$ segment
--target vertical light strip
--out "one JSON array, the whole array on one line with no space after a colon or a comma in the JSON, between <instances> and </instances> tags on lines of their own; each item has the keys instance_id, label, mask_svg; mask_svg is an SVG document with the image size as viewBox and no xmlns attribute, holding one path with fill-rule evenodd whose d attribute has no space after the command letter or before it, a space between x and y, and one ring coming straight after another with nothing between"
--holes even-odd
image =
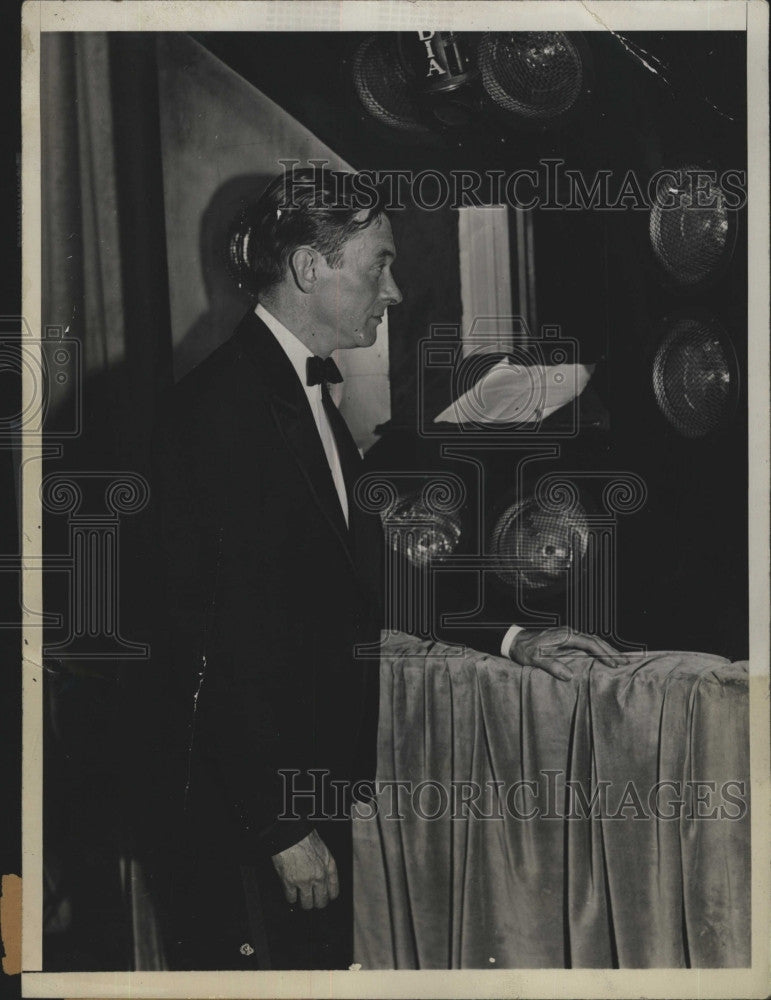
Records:
<instances>
[{"instance_id":1,"label":"vertical light strip","mask_svg":"<svg viewBox=\"0 0 771 1000\"><path fill-rule=\"evenodd\" d=\"M509 242L508 209L505 205L488 207L463 207L458 210L459 255L462 313L463 356L475 351L508 350L512 345L512 290ZM469 338L473 331L475 339L474 345ZM483 334L484 340L475 340L479 334Z\"/></svg>"},{"instance_id":2,"label":"vertical light strip","mask_svg":"<svg viewBox=\"0 0 771 1000\"><path fill-rule=\"evenodd\" d=\"M516 308L516 314L522 318L531 337L535 337L537 330L537 320L535 274L534 235L533 211L514 208L516 247L516 262L517 286L514 290L513 301Z\"/></svg>"},{"instance_id":3,"label":"vertical light strip","mask_svg":"<svg viewBox=\"0 0 771 1000\"><path fill-rule=\"evenodd\" d=\"M769 194L768 183L769 153L767 121L769 101L768 78L764 68L768 66L768 37L758 33L768 26L768 5L748 4L748 106L758 112L748 118L749 147L752 154L748 160L748 292L748 338L749 486L751 616L750 666L752 675L768 676L769 597L768 580L769 427L762 415L769 412L769 292L768 247ZM755 24L756 34L749 30L750 22Z\"/></svg>"},{"instance_id":4,"label":"vertical light strip","mask_svg":"<svg viewBox=\"0 0 771 1000\"><path fill-rule=\"evenodd\" d=\"M526 213L522 209L514 208L516 244L516 259L517 287L515 291L514 300L516 304L517 313L523 317L530 329L530 311L529 288L527 278Z\"/></svg>"},{"instance_id":5,"label":"vertical light strip","mask_svg":"<svg viewBox=\"0 0 771 1000\"><path fill-rule=\"evenodd\" d=\"M36 397L43 387L36 382L35 372L22 366L22 414L41 414L23 423L20 429L22 448L21 479L21 525L23 628L22 687L22 938L22 970L42 970L43 880L43 818L42 801L43 775L43 709L42 630L39 613L43 606L41 561L43 549L40 490L43 446L42 425L43 408ZM39 7L27 3L22 9L22 198L22 330L29 329L27 351L38 371L43 372L39 335L42 329L40 301L41 217L40 56Z\"/></svg>"},{"instance_id":6,"label":"vertical light strip","mask_svg":"<svg viewBox=\"0 0 771 1000\"><path fill-rule=\"evenodd\" d=\"M534 227L534 215L532 209L522 213L523 219L525 240L524 257L525 283L522 289L523 298L526 303L525 319L531 336L535 339L538 335L538 316L536 292L536 279Z\"/></svg>"},{"instance_id":7,"label":"vertical light strip","mask_svg":"<svg viewBox=\"0 0 771 1000\"><path fill-rule=\"evenodd\" d=\"M769 475L769 309L770 303L768 253L769 223L769 83L768 72L769 46L769 4L752 0L744 6L747 20L747 98L748 178L748 344L747 389L749 413L748 470L750 621L750 765L752 798L751 837L753 883L752 898L752 970L757 976L758 992L768 992L770 902L766 879L771 861L768 836L769 794L769 641Z\"/></svg>"}]
</instances>

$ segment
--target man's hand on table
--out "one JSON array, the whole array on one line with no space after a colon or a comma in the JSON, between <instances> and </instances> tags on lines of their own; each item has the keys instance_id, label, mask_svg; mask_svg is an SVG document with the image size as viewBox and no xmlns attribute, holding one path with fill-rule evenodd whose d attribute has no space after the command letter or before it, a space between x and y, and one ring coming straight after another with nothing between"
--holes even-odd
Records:
<instances>
[{"instance_id":1,"label":"man's hand on table","mask_svg":"<svg viewBox=\"0 0 771 1000\"><path fill-rule=\"evenodd\" d=\"M291 905L299 901L303 909L324 908L330 900L336 899L339 894L339 882L336 864L328 849L317 832L313 830L310 834L298 843L273 856L272 861L283 885L286 898Z\"/></svg>"},{"instance_id":2,"label":"man's hand on table","mask_svg":"<svg viewBox=\"0 0 771 1000\"><path fill-rule=\"evenodd\" d=\"M562 680L569 680L572 676L576 658L588 655L596 658L609 667L617 667L624 663L624 657L606 642L595 636L572 632L564 627L539 629L523 629L514 637L509 650L510 659L522 665L539 668Z\"/></svg>"}]
</instances>

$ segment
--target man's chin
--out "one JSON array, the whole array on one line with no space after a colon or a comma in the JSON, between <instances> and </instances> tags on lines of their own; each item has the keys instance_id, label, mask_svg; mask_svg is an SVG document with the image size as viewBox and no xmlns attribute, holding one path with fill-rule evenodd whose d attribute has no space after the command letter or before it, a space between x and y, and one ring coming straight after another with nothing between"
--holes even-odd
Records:
<instances>
[{"instance_id":1,"label":"man's chin","mask_svg":"<svg viewBox=\"0 0 771 1000\"><path fill-rule=\"evenodd\" d=\"M369 347L373 346L377 338L377 326L374 322L368 323L366 327L358 332L356 338L356 346L361 347Z\"/></svg>"}]
</instances>

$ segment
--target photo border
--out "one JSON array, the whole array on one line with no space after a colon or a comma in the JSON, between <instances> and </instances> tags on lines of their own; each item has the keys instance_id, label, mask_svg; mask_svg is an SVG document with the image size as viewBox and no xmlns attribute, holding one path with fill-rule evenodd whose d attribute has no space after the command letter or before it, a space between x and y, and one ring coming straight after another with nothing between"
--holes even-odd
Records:
<instances>
[{"instance_id":1,"label":"photo border","mask_svg":"<svg viewBox=\"0 0 771 1000\"><path fill-rule=\"evenodd\" d=\"M765 997L769 991L769 804L769 389L769 286L768 5L762 0L594 0L513 0L507 3L436 0L248 2L147 0L27 0L22 9L22 314L32 331L41 329L41 221L40 34L51 31L208 31L418 30L430 23L464 30L683 31L741 30L747 32L748 182L750 204L748 242L748 396L749 420L750 698L752 799L752 966L748 969L586 969L335 972L42 972L42 734L43 700L42 631L31 608L42 608L42 514L39 495L43 447L40 427L22 437L23 735L22 818L23 895L22 995L26 997L408 997L669 997ZM22 407L31 402L34 386L26 372L23 378ZM31 350L41 350L33 337Z\"/></svg>"}]
</instances>

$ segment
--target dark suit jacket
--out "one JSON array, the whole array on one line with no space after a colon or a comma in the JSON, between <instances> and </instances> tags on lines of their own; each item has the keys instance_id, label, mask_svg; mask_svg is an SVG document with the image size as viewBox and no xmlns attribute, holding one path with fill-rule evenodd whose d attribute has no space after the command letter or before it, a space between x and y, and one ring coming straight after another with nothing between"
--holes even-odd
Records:
<instances>
[{"instance_id":1,"label":"dark suit jacket","mask_svg":"<svg viewBox=\"0 0 771 1000\"><path fill-rule=\"evenodd\" d=\"M306 395L288 358L266 326L250 310L232 337L176 386L158 430L154 460L154 496L166 569L165 597L160 606L178 713L175 788L183 794L187 818L201 837L226 846L241 863L282 850L305 837L314 823L302 815L313 808L309 802L295 810L301 819L278 820L284 809L282 770L300 770L295 784L307 786L309 769L328 769L334 778L352 780L374 778L377 718L377 658L356 659L353 646L378 642L382 619L381 584L382 536L379 518L350 504L351 532L347 528Z\"/></svg>"}]
</instances>

